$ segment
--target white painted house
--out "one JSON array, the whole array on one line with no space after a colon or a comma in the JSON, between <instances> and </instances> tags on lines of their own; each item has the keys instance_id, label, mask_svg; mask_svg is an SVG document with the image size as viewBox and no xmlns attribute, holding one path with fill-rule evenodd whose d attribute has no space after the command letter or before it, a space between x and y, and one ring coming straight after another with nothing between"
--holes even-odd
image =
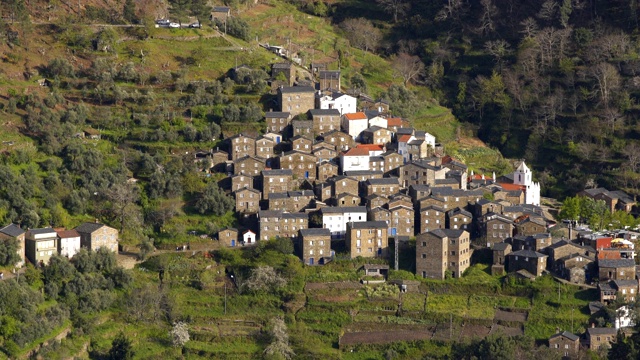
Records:
<instances>
[{"instance_id":1,"label":"white painted house","mask_svg":"<svg viewBox=\"0 0 640 360\"><path fill-rule=\"evenodd\" d=\"M634 317L628 306L624 305L616 310L615 329L618 329L626 327L634 327L635 325Z\"/></svg>"},{"instance_id":2,"label":"white painted house","mask_svg":"<svg viewBox=\"0 0 640 360\"><path fill-rule=\"evenodd\" d=\"M80 234L75 230L56 230L59 239L58 246L58 251L60 255L68 258L72 258L81 248Z\"/></svg>"},{"instance_id":3,"label":"white painted house","mask_svg":"<svg viewBox=\"0 0 640 360\"><path fill-rule=\"evenodd\" d=\"M408 144L412 141L416 140L416 138L412 135L402 135L400 136L399 136L397 141L398 145L398 153L403 156L404 160L405 163L411 160L410 159L408 148Z\"/></svg>"},{"instance_id":4,"label":"white painted house","mask_svg":"<svg viewBox=\"0 0 640 360\"><path fill-rule=\"evenodd\" d=\"M368 118L364 112L357 112L355 113L346 113L342 115L341 124L343 130L351 136L354 140L359 141L360 139L360 134L369 127Z\"/></svg>"},{"instance_id":5,"label":"white painted house","mask_svg":"<svg viewBox=\"0 0 640 360\"><path fill-rule=\"evenodd\" d=\"M316 97L317 107L320 109L337 109L341 115L349 113L355 113L357 110L356 106L357 104L357 99L349 95L339 92L332 92L332 93L323 95L320 91Z\"/></svg>"},{"instance_id":6,"label":"white painted house","mask_svg":"<svg viewBox=\"0 0 640 360\"><path fill-rule=\"evenodd\" d=\"M365 148L357 148L352 148L345 152L340 153L340 164L342 172L343 173L347 171L365 171L369 170L369 150Z\"/></svg>"},{"instance_id":7,"label":"white painted house","mask_svg":"<svg viewBox=\"0 0 640 360\"><path fill-rule=\"evenodd\" d=\"M369 119L369 125L372 126L378 126L382 128L388 128L388 122L386 118L380 116L376 116Z\"/></svg>"},{"instance_id":8,"label":"white painted house","mask_svg":"<svg viewBox=\"0 0 640 360\"><path fill-rule=\"evenodd\" d=\"M347 227L347 223L352 222L363 222L367 221L367 210L365 206L356 206L354 207L323 207L321 210L323 221L323 228L329 229L331 234L332 239L337 239L344 238Z\"/></svg>"}]
</instances>

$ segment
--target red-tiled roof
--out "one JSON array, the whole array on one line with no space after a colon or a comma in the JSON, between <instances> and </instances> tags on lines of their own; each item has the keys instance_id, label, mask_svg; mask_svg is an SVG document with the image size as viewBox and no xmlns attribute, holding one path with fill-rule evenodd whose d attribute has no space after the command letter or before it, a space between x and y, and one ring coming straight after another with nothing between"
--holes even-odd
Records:
<instances>
[{"instance_id":1,"label":"red-tiled roof","mask_svg":"<svg viewBox=\"0 0 640 360\"><path fill-rule=\"evenodd\" d=\"M525 191L527 186L514 184L506 183L497 183L506 191L515 191L520 190Z\"/></svg>"},{"instance_id":2,"label":"red-tiled roof","mask_svg":"<svg viewBox=\"0 0 640 360\"><path fill-rule=\"evenodd\" d=\"M406 142L410 141L411 135L402 135L398 140L398 142Z\"/></svg>"},{"instance_id":3,"label":"red-tiled roof","mask_svg":"<svg viewBox=\"0 0 640 360\"><path fill-rule=\"evenodd\" d=\"M387 121L387 125L388 127L395 126L402 126L402 119L397 117L393 117L395 118L388 118Z\"/></svg>"},{"instance_id":4,"label":"red-tiled roof","mask_svg":"<svg viewBox=\"0 0 640 360\"><path fill-rule=\"evenodd\" d=\"M369 150L365 148L360 148L356 147L358 148L352 148L346 152L343 153L343 156L369 156Z\"/></svg>"},{"instance_id":5,"label":"red-tiled roof","mask_svg":"<svg viewBox=\"0 0 640 360\"><path fill-rule=\"evenodd\" d=\"M56 229L55 231L60 238L67 238L80 237L80 234L75 230L60 230Z\"/></svg>"},{"instance_id":6,"label":"red-tiled roof","mask_svg":"<svg viewBox=\"0 0 640 360\"><path fill-rule=\"evenodd\" d=\"M610 250L602 249L598 251L597 256L599 260L606 259L621 259L621 254L620 252L615 250Z\"/></svg>"},{"instance_id":7,"label":"red-tiled roof","mask_svg":"<svg viewBox=\"0 0 640 360\"><path fill-rule=\"evenodd\" d=\"M363 112L357 112L355 113L350 113L344 114L345 118L348 120L359 120L368 119L365 113Z\"/></svg>"},{"instance_id":8,"label":"red-tiled roof","mask_svg":"<svg viewBox=\"0 0 640 360\"><path fill-rule=\"evenodd\" d=\"M369 151L383 151L383 149L384 149L382 145L372 144L360 144L355 147L361 149L366 149Z\"/></svg>"}]
</instances>

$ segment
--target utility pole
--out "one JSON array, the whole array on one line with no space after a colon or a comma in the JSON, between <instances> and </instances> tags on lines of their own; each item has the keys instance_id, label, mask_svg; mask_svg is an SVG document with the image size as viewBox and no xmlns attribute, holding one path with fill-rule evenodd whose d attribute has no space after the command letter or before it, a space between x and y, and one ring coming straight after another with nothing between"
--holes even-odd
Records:
<instances>
[{"instance_id":1,"label":"utility pole","mask_svg":"<svg viewBox=\"0 0 640 360\"><path fill-rule=\"evenodd\" d=\"M394 241L395 245L394 257L395 263L395 270L398 271L399 269L399 241L398 237L395 237Z\"/></svg>"},{"instance_id":2,"label":"utility pole","mask_svg":"<svg viewBox=\"0 0 640 360\"><path fill-rule=\"evenodd\" d=\"M450 339L452 339L453 332L452 321L452 314L450 314Z\"/></svg>"},{"instance_id":3,"label":"utility pole","mask_svg":"<svg viewBox=\"0 0 640 360\"><path fill-rule=\"evenodd\" d=\"M560 283L558 283L558 305L560 302Z\"/></svg>"},{"instance_id":4,"label":"utility pole","mask_svg":"<svg viewBox=\"0 0 640 360\"><path fill-rule=\"evenodd\" d=\"M224 313L226 316L227 310L227 287L226 278L225 280L224 287L225 291L224 304Z\"/></svg>"}]
</instances>

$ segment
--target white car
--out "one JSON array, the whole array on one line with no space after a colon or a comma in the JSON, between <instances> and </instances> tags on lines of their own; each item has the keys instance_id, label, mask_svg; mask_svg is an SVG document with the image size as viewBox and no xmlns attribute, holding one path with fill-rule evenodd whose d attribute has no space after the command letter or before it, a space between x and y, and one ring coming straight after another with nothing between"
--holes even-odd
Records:
<instances>
[{"instance_id":1,"label":"white car","mask_svg":"<svg viewBox=\"0 0 640 360\"><path fill-rule=\"evenodd\" d=\"M170 28L179 28L180 26L180 24L179 23L171 22L169 25Z\"/></svg>"}]
</instances>

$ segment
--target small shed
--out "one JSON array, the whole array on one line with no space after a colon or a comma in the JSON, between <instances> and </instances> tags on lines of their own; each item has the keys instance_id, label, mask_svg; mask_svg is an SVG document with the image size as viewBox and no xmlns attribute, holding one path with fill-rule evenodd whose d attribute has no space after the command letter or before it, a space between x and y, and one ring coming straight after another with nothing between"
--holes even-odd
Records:
<instances>
[{"instance_id":1,"label":"small shed","mask_svg":"<svg viewBox=\"0 0 640 360\"><path fill-rule=\"evenodd\" d=\"M385 278L386 279L388 275L389 270L389 266L388 265L376 264L364 264L363 268L365 272L365 276L380 276Z\"/></svg>"},{"instance_id":2,"label":"small shed","mask_svg":"<svg viewBox=\"0 0 640 360\"><path fill-rule=\"evenodd\" d=\"M95 140L99 140L101 137L99 130L91 128L86 128L83 130L85 138L93 139Z\"/></svg>"},{"instance_id":3,"label":"small shed","mask_svg":"<svg viewBox=\"0 0 640 360\"><path fill-rule=\"evenodd\" d=\"M243 243L244 245L248 245L255 244L256 240L256 233L250 230L248 230L243 233Z\"/></svg>"},{"instance_id":4,"label":"small shed","mask_svg":"<svg viewBox=\"0 0 640 360\"><path fill-rule=\"evenodd\" d=\"M238 234L238 230L234 228L225 228L227 229L220 230L218 233L218 239L220 243L226 246L234 247L237 246Z\"/></svg>"}]
</instances>

